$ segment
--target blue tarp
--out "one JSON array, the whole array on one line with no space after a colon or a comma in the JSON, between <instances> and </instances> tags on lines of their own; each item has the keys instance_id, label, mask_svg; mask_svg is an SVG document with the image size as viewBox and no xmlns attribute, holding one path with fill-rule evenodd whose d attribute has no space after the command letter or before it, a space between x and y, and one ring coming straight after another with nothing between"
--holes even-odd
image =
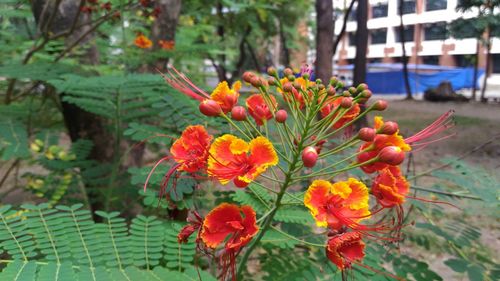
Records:
<instances>
[{"instance_id":1,"label":"blue tarp","mask_svg":"<svg viewBox=\"0 0 500 281\"><path fill-rule=\"evenodd\" d=\"M473 81L473 68L454 68L452 69L443 70L433 73L423 73L409 72L409 77L411 89L415 93L424 91L429 88L434 88L444 81L449 81L454 91L466 88L472 88L474 84ZM366 82L373 93L380 94L401 94L406 92L404 84L403 71L392 71L376 72L368 71L366 78ZM485 72L482 68L478 72L478 78ZM477 80L474 86L478 87Z\"/></svg>"}]
</instances>

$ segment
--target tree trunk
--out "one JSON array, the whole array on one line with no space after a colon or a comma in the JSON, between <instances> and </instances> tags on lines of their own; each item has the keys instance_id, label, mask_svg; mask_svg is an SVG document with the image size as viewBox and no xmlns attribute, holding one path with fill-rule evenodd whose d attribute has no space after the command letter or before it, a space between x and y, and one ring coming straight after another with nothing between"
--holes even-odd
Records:
<instances>
[{"instance_id":1,"label":"tree trunk","mask_svg":"<svg viewBox=\"0 0 500 281\"><path fill-rule=\"evenodd\" d=\"M107 121L103 118L88 112L74 105L62 101L62 112L67 129L70 137L73 142L79 139L88 139L92 141L94 145L89 158L97 161L101 163L110 163L114 158L114 136L107 131ZM39 28L40 33L50 32L55 34L69 30L76 25L82 26L73 30L75 31L65 38L67 44L71 44L75 38L79 37L86 32L88 27L82 24L90 22L90 18L88 16L78 12L80 8L80 0L63 0L57 10L54 8L54 1L42 0L36 0L32 2L32 8L35 19ZM81 61L87 64L99 64L99 54L96 46L92 46L80 57ZM102 209L104 204L101 192L88 193L91 203L92 210ZM80 43L83 44L92 39L92 32ZM47 24L46 17L53 17L53 24ZM61 92L61 97L65 94Z\"/></svg>"},{"instance_id":2,"label":"tree trunk","mask_svg":"<svg viewBox=\"0 0 500 281\"><path fill-rule=\"evenodd\" d=\"M182 1L180 0L157 0L155 6L160 12L157 19L153 22L151 37L154 44L153 50L157 50L161 49L159 42L161 40L168 42L170 41L175 42L175 37L176 29L181 9ZM164 71L168 63L168 58L160 59L153 64L151 69L154 73L156 69Z\"/></svg>"},{"instance_id":3,"label":"tree trunk","mask_svg":"<svg viewBox=\"0 0 500 281\"><path fill-rule=\"evenodd\" d=\"M316 0L315 8L316 8L317 29L316 36L316 50L315 73L316 78L321 79L324 83L328 83L333 71L332 67L333 53L334 22L333 19L333 5L331 0Z\"/></svg>"},{"instance_id":4,"label":"tree trunk","mask_svg":"<svg viewBox=\"0 0 500 281\"><path fill-rule=\"evenodd\" d=\"M290 51L287 46L287 42L286 37L284 30L284 25L283 27L282 19L279 18L279 34L282 48L283 52L282 56L282 62L284 66L289 67L290 65Z\"/></svg>"},{"instance_id":5,"label":"tree trunk","mask_svg":"<svg viewBox=\"0 0 500 281\"><path fill-rule=\"evenodd\" d=\"M354 64L353 83L353 87L361 83L364 83L366 79L367 56L368 38L367 19L368 21L368 0L359 0L357 10L357 18L356 45L356 54ZM365 114L363 117L359 119L356 123L356 129L369 125L368 124ZM363 103L361 106L361 111L365 110Z\"/></svg>"},{"instance_id":6,"label":"tree trunk","mask_svg":"<svg viewBox=\"0 0 500 281\"><path fill-rule=\"evenodd\" d=\"M403 12L403 0L399 0L399 9L400 23L400 27L399 34L401 43L402 51L402 55L403 73L406 92L406 98L407 100L411 100L413 99L409 80L408 65L408 58L406 53L404 33Z\"/></svg>"},{"instance_id":7,"label":"tree trunk","mask_svg":"<svg viewBox=\"0 0 500 281\"><path fill-rule=\"evenodd\" d=\"M354 86L365 82L366 78L367 57L368 37L367 21L368 19L368 0L359 0L357 10L357 20L356 43L356 54L354 63L353 84Z\"/></svg>"},{"instance_id":8,"label":"tree trunk","mask_svg":"<svg viewBox=\"0 0 500 281\"><path fill-rule=\"evenodd\" d=\"M485 73L483 82L483 86L481 90L481 102L485 102L488 100L485 98L485 94L487 86L487 80L489 75L491 51L491 35L492 31L488 28L487 31L486 48L487 52L486 55L486 60Z\"/></svg>"},{"instance_id":9,"label":"tree trunk","mask_svg":"<svg viewBox=\"0 0 500 281\"><path fill-rule=\"evenodd\" d=\"M477 39L476 46L476 51L474 59L473 82L472 87L472 100L475 101L476 101L477 84L478 76L479 61L480 49L480 41L481 40Z\"/></svg>"},{"instance_id":10,"label":"tree trunk","mask_svg":"<svg viewBox=\"0 0 500 281\"><path fill-rule=\"evenodd\" d=\"M343 19L343 24L340 32L337 36L333 45L333 55L335 55L338 47L344 35L346 30L347 24L349 17L350 14L353 9L356 0L352 0L347 10L345 11Z\"/></svg>"}]
</instances>

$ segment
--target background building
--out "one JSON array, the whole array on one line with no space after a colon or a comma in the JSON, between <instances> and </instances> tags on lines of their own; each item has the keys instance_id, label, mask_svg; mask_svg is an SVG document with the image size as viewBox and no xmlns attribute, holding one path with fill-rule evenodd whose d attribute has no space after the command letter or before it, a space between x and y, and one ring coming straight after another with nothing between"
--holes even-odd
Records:
<instances>
[{"instance_id":1,"label":"background building","mask_svg":"<svg viewBox=\"0 0 500 281\"><path fill-rule=\"evenodd\" d=\"M447 24L455 19L462 17L470 18L475 16L473 12L463 14L455 10L459 0L405 0L403 8L404 12L403 20L407 54L410 63L423 64L430 64L446 66L472 66L471 56L476 53L477 41L472 33L468 39L456 39L451 37L447 30ZM401 61L402 51L399 34L400 22L398 10L398 0L369 0L370 8L368 14L369 43L368 54L369 62L380 62L389 63ZM334 58L337 65L349 64L355 56L356 8L350 15L346 31L338 51ZM492 67L491 72L500 73L500 39L494 38L492 48ZM479 67L484 69L486 62L486 50L480 46ZM333 0L336 8L345 7L349 4L350 0ZM335 25L336 34L340 33L343 17L339 16Z\"/></svg>"}]
</instances>

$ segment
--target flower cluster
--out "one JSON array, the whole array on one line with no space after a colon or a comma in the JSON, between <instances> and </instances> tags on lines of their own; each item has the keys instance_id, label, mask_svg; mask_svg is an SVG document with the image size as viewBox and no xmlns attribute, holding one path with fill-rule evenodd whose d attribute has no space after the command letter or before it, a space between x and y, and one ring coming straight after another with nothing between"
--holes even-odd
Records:
<instances>
[{"instance_id":1,"label":"flower cluster","mask_svg":"<svg viewBox=\"0 0 500 281\"><path fill-rule=\"evenodd\" d=\"M248 93L241 93L243 84L237 81L231 85L224 80L209 94L196 85L177 69L170 67L163 76L167 83L187 96L199 101L199 112L208 117L221 119L233 127L234 133L212 137L202 125L189 126L173 144L169 155L159 160L148 177L161 162L172 159L175 163L165 176L160 195L164 196L166 187L173 174L185 173L194 177L201 175L223 185L231 184L253 194L254 188L245 188L251 184L274 194L275 201L263 202L269 205L267 212L258 213L250 206L222 203L207 213L204 218L195 211L179 234L179 243L185 242L195 232L198 249L216 258L220 267L221 281L230 275L234 280L244 267L247 260L267 230L272 227L284 233L273 219L279 209L285 206L284 197L292 198L294 206L300 205L311 213L317 227L326 228L327 240L324 246L328 258L341 270L349 269L354 264L362 265L366 240L392 242L400 241L404 218L404 204L411 186L398 166L404 161L406 153L416 148L421 148L433 142L431 137L451 127L451 111L423 130L410 138L403 138L397 124L376 115L373 127L362 128L353 134L353 124L368 113L386 110L387 102L380 100L369 103L372 93L365 84L347 88L334 76L326 83L320 80L311 81L312 70L305 66L298 75L288 68L280 74L273 68L268 69L268 77L247 71L242 78L249 88ZM342 176L348 171L357 168L365 172L365 177L358 178ZM305 182L311 183L304 193L296 192ZM243 252L238 270L236 268L236 257ZM337 157L335 163L327 164L330 157ZM295 238L299 242L308 242Z\"/></svg>"}]
</instances>

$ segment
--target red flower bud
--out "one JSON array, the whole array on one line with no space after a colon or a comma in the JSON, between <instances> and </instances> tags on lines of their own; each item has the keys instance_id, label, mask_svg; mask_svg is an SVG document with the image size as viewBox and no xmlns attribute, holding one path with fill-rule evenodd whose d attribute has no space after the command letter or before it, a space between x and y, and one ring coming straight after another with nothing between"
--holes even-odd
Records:
<instances>
[{"instance_id":1,"label":"red flower bud","mask_svg":"<svg viewBox=\"0 0 500 281\"><path fill-rule=\"evenodd\" d=\"M276 79L273 77L271 77L267 79L268 84L272 86L276 85Z\"/></svg>"},{"instance_id":2,"label":"red flower bud","mask_svg":"<svg viewBox=\"0 0 500 281\"><path fill-rule=\"evenodd\" d=\"M285 110L281 109L282 110L278 110L275 115L275 118L278 123L284 123L286 121L287 117L287 112Z\"/></svg>"},{"instance_id":3,"label":"red flower bud","mask_svg":"<svg viewBox=\"0 0 500 281\"><path fill-rule=\"evenodd\" d=\"M179 233L177 238L179 244L186 243L187 243L189 238L198 228L198 227L194 225L189 224L185 226L184 226Z\"/></svg>"},{"instance_id":4,"label":"red flower bud","mask_svg":"<svg viewBox=\"0 0 500 281\"><path fill-rule=\"evenodd\" d=\"M376 131L372 128L366 127L359 130L358 137L359 139L364 141L369 142L374 140L376 135Z\"/></svg>"},{"instance_id":5,"label":"red flower bud","mask_svg":"<svg viewBox=\"0 0 500 281\"><path fill-rule=\"evenodd\" d=\"M372 92L371 91L367 89L367 90L362 91L359 95L360 97L368 99L372 96Z\"/></svg>"},{"instance_id":6,"label":"red flower bud","mask_svg":"<svg viewBox=\"0 0 500 281\"><path fill-rule=\"evenodd\" d=\"M292 69L288 68L285 68L283 72L284 76L293 76L293 72Z\"/></svg>"},{"instance_id":7,"label":"red flower bud","mask_svg":"<svg viewBox=\"0 0 500 281\"><path fill-rule=\"evenodd\" d=\"M246 120L247 116L246 109L242 106L234 106L231 111L231 115L232 119L238 121L242 121Z\"/></svg>"},{"instance_id":8,"label":"red flower bud","mask_svg":"<svg viewBox=\"0 0 500 281\"><path fill-rule=\"evenodd\" d=\"M251 78L250 84L253 84L251 85L257 88L261 86L262 86L262 82L260 77L256 76L255 76Z\"/></svg>"},{"instance_id":9,"label":"red flower bud","mask_svg":"<svg viewBox=\"0 0 500 281\"><path fill-rule=\"evenodd\" d=\"M304 166L310 168L314 167L316 163L318 158L318 154L315 148L311 146L307 146L302 152L302 159Z\"/></svg>"},{"instance_id":10,"label":"red flower bud","mask_svg":"<svg viewBox=\"0 0 500 281\"><path fill-rule=\"evenodd\" d=\"M251 83L252 78L256 75L255 74L249 71L247 71L243 73L242 78L245 82L250 83Z\"/></svg>"},{"instance_id":11,"label":"red flower bud","mask_svg":"<svg viewBox=\"0 0 500 281\"><path fill-rule=\"evenodd\" d=\"M285 82L283 86L283 90L286 92L292 92L293 88L293 85L289 82Z\"/></svg>"},{"instance_id":12,"label":"red flower bud","mask_svg":"<svg viewBox=\"0 0 500 281\"><path fill-rule=\"evenodd\" d=\"M384 122L383 126L379 129L379 133L388 135L392 135L396 133L398 130L398 124L394 122L390 121L386 122Z\"/></svg>"},{"instance_id":13,"label":"red flower bud","mask_svg":"<svg viewBox=\"0 0 500 281\"><path fill-rule=\"evenodd\" d=\"M222 112L222 110L220 106L216 101L208 99L206 99L202 101L199 106L199 109L201 113L207 116L219 116Z\"/></svg>"},{"instance_id":14,"label":"red flower bud","mask_svg":"<svg viewBox=\"0 0 500 281\"><path fill-rule=\"evenodd\" d=\"M276 76L277 74L277 72L275 68L273 67L269 67L267 70L268 75L272 76Z\"/></svg>"},{"instance_id":15,"label":"red flower bud","mask_svg":"<svg viewBox=\"0 0 500 281\"><path fill-rule=\"evenodd\" d=\"M378 157L381 163L382 162L391 165L398 165L402 163L404 161L405 157L405 153L399 147L395 146L388 146L384 148L379 152Z\"/></svg>"},{"instance_id":16,"label":"red flower bud","mask_svg":"<svg viewBox=\"0 0 500 281\"><path fill-rule=\"evenodd\" d=\"M352 102L352 98L350 97L342 97L341 100L342 98L340 105L343 108L349 108L351 107L353 103Z\"/></svg>"},{"instance_id":17,"label":"red flower bud","mask_svg":"<svg viewBox=\"0 0 500 281\"><path fill-rule=\"evenodd\" d=\"M333 86L329 86L327 92L328 95L335 95L336 93L336 91L334 87Z\"/></svg>"},{"instance_id":18,"label":"red flower bud","mask_svg":"<svg viewBox=\"0 0 500 281\"><path fill-rule=\"evenodd\" d=\"M373 109L378 111L382 111L386 109L388 105L387 101L383 100L379 100L375 102L373 106Z\"/></svg>"},{"instance_id":19,"label":"red flower bud","mask_svg":"<svg viewBox=\"0 0 500 281\"><path fill-rule=\"evenodd\" d=\"M364 83L362 83L358 85L356 89L358 91L356 92L361 92L368 89L368 85Z\"/></svg>"}]
</instances>

